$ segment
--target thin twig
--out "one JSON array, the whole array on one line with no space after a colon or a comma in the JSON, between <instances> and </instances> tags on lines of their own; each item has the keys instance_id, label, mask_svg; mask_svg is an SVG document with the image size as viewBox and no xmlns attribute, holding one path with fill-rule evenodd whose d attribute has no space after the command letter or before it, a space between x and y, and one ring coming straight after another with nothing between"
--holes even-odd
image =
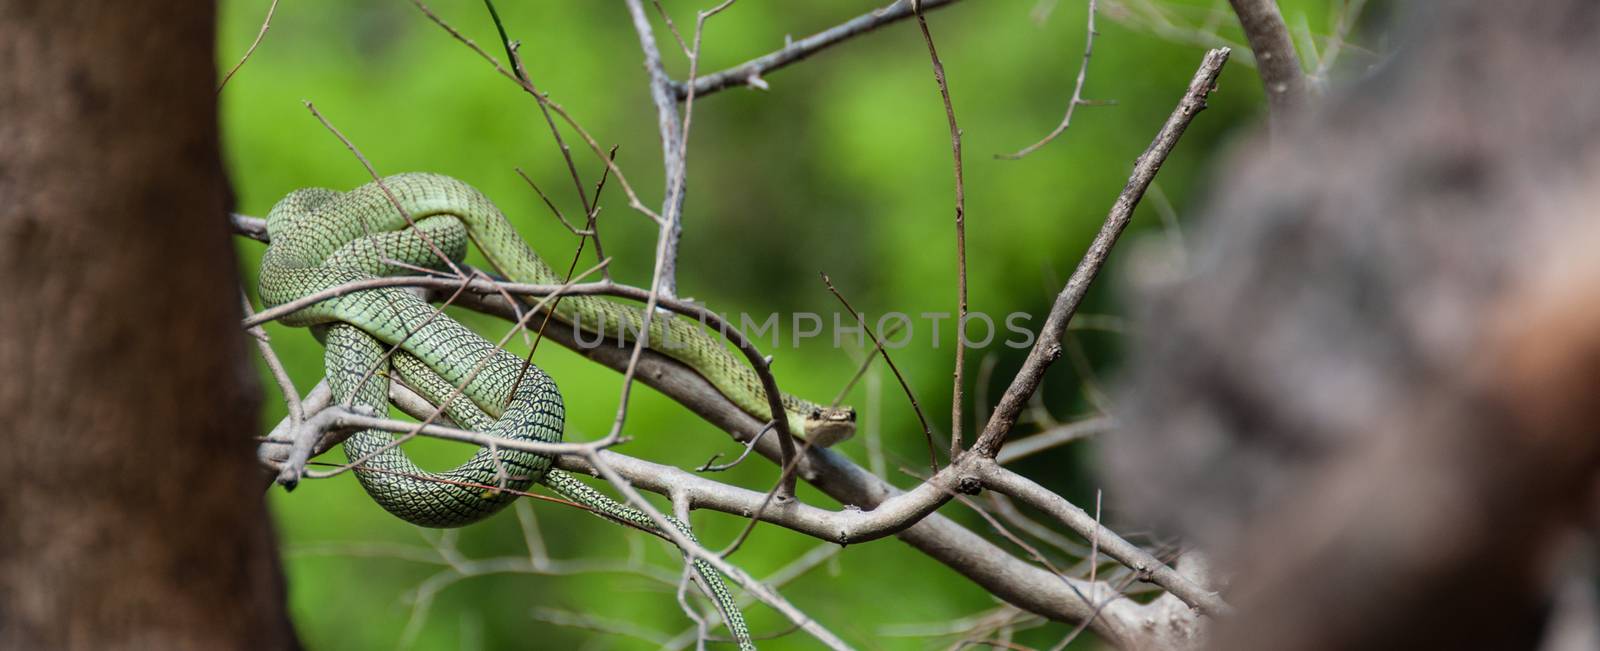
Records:
<instances>
[{"instance_id":1,"label":"thin twig","mask_svg":"<svg viewBox=\"0 0 1600 651\"><path fill-rule=\"evenodd\" d=\"M1092 55L1095 37L1098 33L1095 27L1095 18L1098 0L1089 0L1085 45L1073 92L1062 120L1055 129L1038 141L1016 152L1009 154L997 154L995 158L1014 160L1023 158L1053 141L1068 129L1076 108L1081 105L1091 104L1081 96L1086 79L1087 69Z\"/></svg>"},{"instance_id":2,"label":"thin twig","mask_svg":"<svg viewBox=\"0 0 1600 651\"><path fill-rule=\"evenodd\" d=\"M1031 519L1017 508L1014 502L1004 494L993 491L985 492L995 513L1012 526L1042 542L1048 544L1073 558L1087 558L1089 554L1088 548L1059 532Z\"/></svg>"},{"instance_id":3,"label":"thin twig","mask_svg":"<svg viewBox=\"0 0 1600 651\"><path fill-rule=\"evenodd\" d=\"M555 217L574 235L580 237L586 237L592 235L592 231L580 230L568 221L562 212L543 191L532 178L519 167L514 168L514 170L535 192Z\"/></svg>"},{"instance_id":4,"label":"thin twig","mask_svg":"<svg viewBox=\"0 0 1600 651\"><path fill-rule=\"evenodd\" d=\"M1108 416L1098 416L1052 427L1034 435L1013 441L1007 444L996 457L996 461L1004 465L1037 453L1062 445L1112 431L1116 425L1115 420Z\"/></svg>"},{"instance_id":5,"label":"thin twig","mask_svg":"<svg viewBox=\"0 0 1600 651\"><path fill-rule=\"evenodd\" d=\"M821 277L828 289L840 302L851 315L861 326L874 343L875 350L882 352L883 358L905 393L918 419L923 431L929 452L931 472L936 474L939 470L936 449L930 425L912 389L884 347L882 342L843 295L833 284L830 277L822 272Z\"/></svg>"},{"instance_id":6,"label":"thin twig","mask_svg":"<svg viewBox=\"0 0 1600 651\"><path fill-rule=\"evenodd\" d=\"M510 71L473 41L462 34L436 14L425 4L418 0L412 0L412 4L428 18L485 60L501 75L516 84L535 99L540 105L563 119L585 142L596 156L604 161L623 188L629 200L629 206L658 224L662 222L661 216L646 206L640 199L614 161L607 158L600 144L562 106L537 89L525 76ZM575 166L569 166L570 170L575 170Z\"/></svg>"},{"instance_id":7,"label":"thin twig","mask_svg":"<svg viewBox=\"0 0 1600 651\"><path fill-rule=\"evenodd\" d=\"M1270 119L1274 132L1281 130L1287 118L1301 109L1307 98L1306 82L1288 30L1278 9L1276 0L1229 0L1241 24L1256 61L1259 73L1267 94Z\"/></svg>"},{"instance_id":8,"label":"thin twig","mask_svg":"<svg viewBox=\"0 0 1600 651\"><path fill-rule=\"evenodd\" d=\"M592 222L594 210L591 206L591 202L586 199L585 189L577 167L572 157L570 148L563 139L550 113L550 109L545 101L537 101L543 117L562 156L574 185L574 189L585 212ZM516 50L509 38L497 11L491 0L485 0L485 4L496 27L498 35L513 67L517 81L531 89L532 84ZM458 38L462 37L430 13L425 7L417 3L422 10ZM595 237L597 257L603 258L598 239ZM534 93L536 100L542 99L538 94ZM592 223L588 227L592 232L593 228Z\"/></svg>"},{"instance_id":9,"label":"thin twig","mask_svg":"<svg viewBox=\"0 0 1600 651\"><path fill-rule=\"evenodd\" d=\"M605 258L597 224L597 217L600 211L599 201L610 175L611 167L614 163L619 145L613 145L606 155L606 159L601 171L601 176L595 187L592 201L586 217L586 229L595 246L595 255L597 260ZM612 280L609 268L602 269L602 278L607 281Z\"/></svg>"},{"instance_id":10,"label":"thin twig","mask_svg":"<svg viewBox=\"0 0 1600 651\"><path fill-rule=\"evenodd\" d=\"M266 365L279 387L285 402L290 431L299 433L305 419L305 413L301 398L280 358L276 354L264 329L258 326L246 329L255 339ZM241 290L241 301L243 312L248 319L253 313L253 309L248 296ZM302 446L308 450L315 440L300 440L307 437L297 437L295 441L295 450L291 454L292 459ZM282 473L291 472L290 466L286 465L280 469L279 478L284 478Z\"/></svg>"},{"instance_id":11,"label":"thin twig","mask_svg":"<svg viewBox=\"0 0 1600 651\"><path fill-rule=\"evenodd\" d=\"M1049 571L1057 576L1079 599L1092 606L1093 600L1082 592L1080 588L1071 581L1067 575L1058 568L1045 556L1034 547L1013 533L998 520L984 509L975 501L966 496L957 494L953 496L975 512L991 526L996 532L1021 549L1037 562L1046 567ZM1093 583L1095 579L1092 575L1089 580L1091 592L1094 588Z\"/></svg>"},{"instance_id":12,"label":"thin twig","mask_svg":"<svg viewBox=\"0 0 1600 651\"><path fill-rule=\"evenodd\" d=\"M743 446L743 450L733 461L726 464L713 465L715 461L721 457L722 453L716 453L697 469L696 472L720 472L729 470L736 467L744 461L766 433L772 429L773 421L769 421L764 427Z\"/></svg>"},{"instance_id":13,"label":"thin twig","mask_svg":"<svg viewBox=\"0 0 1600 651\"><path fill-rule=\"evenodd\" d=\"M1211 615L1228 614L1232 609L1218 594L1199 585L1142 549L1106 528L1082 510L1063 498L1023 476L992 463L977 465L984 486L1007 495L1044 512L1066 525L1080 535L1097 541L1098 548L1136 572L1139 579L1160 585L1187 604Z\"/></svg>"},{"instance_id":14,"label":"thin twig","mask_svg":"<svg viewBox=\"0 0 1600 651\"><path fill-rule=\"evenodd\" d=\"M644 63L650 79L650 96L657 110L666 184L661 215L665 223L661 237L666 240L658 248L657 273L660 279L653 282L665 296L677 297L676 276L676 264L678 245L682 230L682 210L685 197L686 169L685 136L670 78L665 71L653 32L640 0L625 0L644 55Z\"/></svg>"},{"instance_id":15,"label":"thin twig","mask_svg":"<svg viewBox=\"0 0 1600 651\"><path fill-rule=\"evenodd\" d=\"M635 490L630 482L618 474L596 453L586 457L603 478L617 488L631 505L645 513L659 529L668 535L688 557L705 562L776 610L829 648L842 651L851 647L774 591L762 584L740 568L728 562L720 556L710 552L675 528L658 509Z\"/></svg>"},{"instance_id":16,"label":"thin twig","mask_svg":"<svg viewBox=\"0 0 1600 651\"><path fill-rule=\"evenodd\" d=\"M694 56L690 47L677 28L676 25L659 0L650 0L652 4L683 52L686 57L692 59Z\"/></svg>"},{"instance_id":17,"label":"thin twig","mask_svg":"<svg viewBox=\"0 0 1600 651\"><path fill-rule=\"evenodd\" d=\"M964 368L966 341L964 329L968 312L968 288L965 237L965 201L962 154L962 136L953 109L944 68L938 54L922 8L923 0L909 0L929 54L935 78L947 117L953 158L956 252L958 275L958 313L956 321L956 342L952 389L952 409L950 458L955 459L961 452L963 441Z\"/></svg>"},{"instance_id":18,"label":"thin twig","mask_svg":"<svg viewBox=\"0 0 1600 651\"><path fill-rule=\"evenodd\" d=\"M1358 20L1365 7L1366 0L1346 0L1340 12L1326 51L1318 61L1312 79L1319 82L1326 82L1329 73L1339 57L1347 43L1349 32Z\"/></svg>"},{"instance_id":19,"label":"thin twig","mask_svg":"<svg viewBox=\"0 0 1600 651\"><path fill-rule=\"evenodd\" d=\"M271 21L280 0L272 0L262 24L255 38L242 57L225 75L219 84L216 93L220 94L230 80L242 67L252 55L262 41L270 27Z\"/></svg>"},{"instance_id":20,"label":"thin twig","mask_svg":"<svg viewBox=\"0 0 1600 651\"><path fill-rule=\"evenodd\" d=\"M1207 53L1178 104L1147 149L1136 159L1130 177L1089 248L1055 300L1048 317L1021 368L1001 398L973 449L992 458L999 451L1022 409L1036 390L1046 370L1062 353L1061 338L1092 282L1098 275L1117 240L1132 218L1134 210L1160 168L1194 117L1206 107L1206 100L1231 52L1223 47Z\"/></svg>"},{"instance_id":21,"label":"thin twig","mask_svg":"<svg viewBox=\"0 0 1600 651\"><path fill-rule=\"evenodd\" d=\"M339 139L363 166L392 205L436 257L445 263L458 278L466 279L466 275L460 269L453 260L440 249L426 232L418 229L410 213L406 210L397 197L388 187L371 163L349 139L317 110L312 102L308 100L303 102L310 113L328 130Z\"/></svg>"},{"instance_id":22,"label":"thin twig","mask_svg":"<svg viewBox=\"0 0 1600 651\"><path fill-rule=\"evenodd\" d=\"M897 0L888 7L868 12L839 25L787 44L781 49L724 70L703 77L692 82L696 94L704 96L735 86L752 86L763 90L768 87L763 78L765 74L805 59L820 51L849 39L913 16L907 0ZM957 0L923 0L921 10L926 11L952 5ZM674 90L678 98L687 98L689 89L686 84L674 84Z\"/></svg>"}]
</instances>

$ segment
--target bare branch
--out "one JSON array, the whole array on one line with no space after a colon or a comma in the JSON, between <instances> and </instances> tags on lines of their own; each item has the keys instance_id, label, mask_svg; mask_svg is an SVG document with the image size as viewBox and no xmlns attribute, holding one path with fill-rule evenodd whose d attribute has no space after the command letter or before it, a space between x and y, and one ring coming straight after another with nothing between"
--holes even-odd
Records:
<instances>
[{"instance_id":1,"label":"bare branch","mask_svg":"<svg viewBox=\"0 0 1600 651\"><path fill-rule=\"evenodd\" d=\"M1077 106L1089 104L1083 97L1082 93L1086 78L1087 68L1092 55L1095 37L1098 33L1095 27L1095 19L1097 0L1089 0L1085 45L1073 92L1063 118L1056 128L1040 140L1016 152L1009 154L997 154L995 158L1014 160L1023 158L1053 141L1068 129Z\"/></svg>"},{"instance_id":2,"label":"bare branch","mask_svg":"<svg viewBox=\"0 0 1600 651\"><path fill-rule=\"evenodd\" d=\"M418 433L430 437L473 444L483 447L494 446L501 448L545 455L584 454L596 449L602 449L612 444L604 441L580 443L552 443L504 438L473 431L428 424L422 426ZM330 410L339 410L329 420L328 428L350 428L373 429L394 432L408 432L417 427L417 423L362 415L334 406L323 411L328 414Z\"/></svg>"},{"instance_id":3,"label":"bare branch","mask_svg":"<svg viewBox=\"0 0 1600 651\"><path fill-rule=\"evenodd\" d=\"M258 33L239 61L227 72L219 84L216 92L220 94L230 80L242 67L251 56L260 44L270 27L271 21L280 0L272 0Z\"/></svg>"},{"instance_id":4,"label":"bare branch","mask_svg":"<svg viewBox=\"0 0 1600 651\"><path fill-rule=\"evenodd\" d=\"M1017 375L1000 400L974 447L974 451L992 457L997 454L1022 409L1041 381L1044 373L1062 352L1061 338L1093 280L1097 277L1117 239L1128 224L1139 201L1192 119L1206 106L1206 100L1231 52L1223 47L1207 53L1184 95L1153 141L1135 162L1129 179L1088 250L1056 299L1034 345Z\"/></svg>"},{"instance_id":5,"label":"bare branch","mask_svg":"<svg viewBox=\"0 0 1600 651\"><path fill-rule=\"evenodd\" d=\"M662 220L661 216L643 204L615 162L606 155L605 151L593 137L562 106L537 89L526 76L511 72L473 41L462 34L436 14L425 4L417 0L412 0L412 4L428 18L485 60L500 74L520 87L537 101L542 107L552 111L570 126L585 142L596 156L605 162L622 187L629 200L629 206L659 224ZM569 166L572 171L576 168Z\"/></svg>"},{"instance_id":6,"label":"bare branch","mask_svg":"<svg viewBox=\"0 0 1600 651\"><path fill-rule=\"evenodd\" d=\"M710 552L672 525L665 516L633 488L629 481L615 473L598 451L584 457L602 477L622 493L630 504L642 511L689 557L709 564L783 615L829 648L842 651L851 647L778 594L717 554Z\"/></svg>"},{"instance_id":7,"label":"bare branch","mask_svg":"<svg viewBox=\"0 0 1600 651\"><path fill-rule=\"evenodd\" d=\"M412 216L403 206L396 195L391 191L371 163L351 141L316 109L313 103L308 100L303 102L308 111L350 151L368 172L370 176L396 210L429 248L432 253L447 266L458 277L466 277L457 264L436 245L425 231L416 229ZM367 226L364 220L361 225Z\"/></svg>"},{"instance_id":8,"label":"bare branch","mask_svg":"<svg viewBox=\"0 0 1600 651\"><path fill-rule=\"evenodd\" d=\"M230 212L229 216L231 228L235 234L265 243L270 241L264 219Z\"/></svg>"},{"instance_id":9,"label":"bare branch","mask_svg":"<svg viewBox=\"0 0 1600 651\"><path fill-rule=\"evenodd\" d=\"M762 78L765 74L805 59L822 50L859 35L867 33L889 24L911 17L913 13L907 0L896 0L887 7L864 14L839 25L795 41L776 51L727 69L694 80L693 87L696 94L703 96L734 86L753 86L764 90L767 84ZM921 10L926 11L951 5L957 0L923 0ZM689 87L683 84L674 84L674 90L677 98L687 98Z\"/></svg>"},{"instance_id":10,"label":"bare branch","mask_svg":"<svg viewBox=\"0 0 1600 651\"><path fill-rule=\"evenodd\" d=\"M933 512L896 536L965 576L997 597L1027 610L1059 621L1078 622L1089 618L1093 610L1083 607L1053 574L1014 557L950 519ZM765 426L724 397L699 374L657 351L645 350L638 362L639 378L739 440L748 440ZM800 457L796 474L840 502L867 510L902 492L840 454L825 448L809 448ZM1186 608L1149 609L1126 599L1109 604L1090 628L1108 640L1130 646L1152 634L1138 632L1142 623L1189 627L1184 618L1193 616ZM629 350L611 346L588 347L575 342L570 331L555 328L547 336L586 357L620 372L629 364ZM463 307L511 319L515 311L495 294L469 294L462 299ZM762 493L726 486L715 495L724 499L742 490L751 509L738 514L752 513ZM765 514L766 521L783 526L789 510L805 510L804 504L796 503ZM755 450L770 460L781 461L778 444L764 437ZM639 481L656 473L654 463ZM563 457L556 462L563 465L576 457ZM570 471L583 472L582 468L562 466ZM813 513L828 513L817 508Z\"/></svg>"},{"instance_id":11,"label":"bare branch","mask_svg":"<svg viewBox=\"0 0 1600 651\"><path fill-rule=\"evenodd\" d=\"M1109 416L1099 416L1059 425L1025 438L1014 441L1002 448L996 458L998 462L1004 465L1034 454L1068 443L1104 433L1113 430L1117 423Z\"/></svg>"},{"instance_id":12,"label":"bare branch","mask_svg":"<svg viewBox=\"0 0 1600 651\"><path fill-rule=\"evenodd\" d=\"M964 327L968 311L967 272L965 240L965 195L962 160L961 132L954 113L944 69L922 10L923 0L909 0L928 51L936 81L947 117L953 159L956 249L956 259L958 274L958 312L956 320L956 341L952 388L952 410L950 459L954 460L960 454L962 447L964 392L964 366L966 345Z\"/></svg>"},{"instance_id":13,"label":"bare branch","mask_svg":"<svg viewBox=\"0 0 1600 651\"><path fill-rule=\"evenodd\" d=\"M980 466L982 481L986 487L1010 496L1049 514L1079 534L1094 541L1100 551L1124 564L1137 573L1141 579L1161 586L1188 604L1210 615L1226 615L1232 610L1216 592L1205 589L1161 562L1141 548L1130 543L1099 523L1097 519L1053 492L1020 475L991 463Z\"/></svg>"},{"instance_id":14,"label":"bare branch","mask_svg":"<svg viewBox=\"0 0 1600 651\"><path fill-rule=\"evenodd\" d=\"M666 181L665 196L661 214L666 225L663 229L663 236L666 240L660 248L661 258L658 263L660 289L665 296L676 297L676 256L682 229L682 210L685 197L686 169L685 136L670 78L664 69L651 27L640 0L627 0L626 4L633 21L644 55L644 64L650 78L650 94L657 110Z\"/></svg>"},{"instance_id":15,"label":"bare branch","mask_svg":"<svg viewBox=\"0 0 1600 651\"><path fill-rule=\"evenodd\" d=\"M936 448L929 423L912 389L884 347L882 342L855 309L835 287L826 273L822 273L822 279L829 290L861 326L874 343L875 352L881 351L884 359L906 395L922 428L927 444L930 457L930 472L935 473L939 471ZM866 363L870 363L871 357L869 356Z\"/></svg>"},{"instance_id":16,"label":"bare branch","mask_svg":"<svg viewBox=\"0 0 1600 651\"><path fill-rule=\"evenodd\" d=\"M304 421L305 413L300 395L288 373L270 343L268 336L262 327L257 326L246 329L256 341L259 350L269 371L277 382L286 404L287 416L290 431L298 431ZM241 301L243 312L247 318L252 315L254 311L248 296L241 291ZM309 448L309 441L304 447Z\"/></svg>"},{"instance_id":17,"label":"bare branch","mask_svg":"<svg viewBox=\"0 0 1600 651\"><path fill-rule=\"evenodd\" d=\"M1256 61L1259 73L1265 88L1274 132L1279 130L1287 117L1299 111L1306 101L1306 82L1289 33L1280 13L1275 0L1229 0L1239 19Z\"/></svg>"},{"instance_id":18,"label":"bare branch","mask_svg":"<svg viewBox=\"0 0 1600 651\"><path fill-rule=\"evenodd\" d=\"M894 529L871 530L909 512L927 510L912 526L896 532L902 539L964 574L1000 598L1047 617L1076 622L1092 620L1090 628L1110 640L1128 642L1142 638L1137 626L1154 612L1125 599L1106 605L1097 616L1061 585L1056 575L1018 560L950 520L931 512L975 467L946 468L930 481L947 482L941 490L925 485L922 493L889 505L889 509L867 521L867 529L852 529L857 533L888 535ZM1227 55L1226 50L1209 53L1183 102L1147 152L1136 162L1134 174L1091 252L1060 296L1040 340L1019 378L1003 399L978 442L1003 437L1027 396L1031 396L1046 364L1038 359L1050 347L1059 355L1059 342L1052 345L1046 337L1059 338L1071 314L1136 205L1137 200L1193 115L1199 111ZM633 367L644 371L639 377L745 441L764 425L730 403L699 376L654 351L629 352L611 347L583 348L558 328L550 336L584 355L617 369ZM798 460L797 473L837 499L866 509L882 505L900 492L832 451L810 448ZM515 313L496 293L484 291L462 297L467 307L504 315ZM588 291L638 299L643 290L599 283L590 285ZM829 513L794 504L763 514L763 520L791 519L790 511L804 511L807 517ZM777 442L761 441L755 449L771 459L785 460ZM416 278L400 283L455 288L459 285L447 279ZM757 506L765 495L747 490L740 508ZM967 454L971 465L985 462L978 454ZM1009 422L1002 428L995 425L1009 409ZM765 360L757 356L758 371L766 371ZM828 514L815 521L835 524ZM1164 609L1162 617L1179 616ZM712 322L720 323L720 317L709 315ZM1008 408L1008 398L1019 403ZM557 288L530 288L550 292ZM499 286L511 291L511 283Z\"/></svg>"}]
</instances>

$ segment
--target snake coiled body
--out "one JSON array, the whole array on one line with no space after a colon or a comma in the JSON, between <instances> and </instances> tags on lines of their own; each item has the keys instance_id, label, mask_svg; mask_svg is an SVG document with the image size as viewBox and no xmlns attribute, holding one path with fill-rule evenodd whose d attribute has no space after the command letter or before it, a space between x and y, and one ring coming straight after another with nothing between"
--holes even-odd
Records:
<instances>
[{"instance_id":1,"label":"snake coiled body","mask_svg":"<svg viewBox=\"0 0 1600 651\"><path fill-rule=\"evenodd\" d=\"M448 418L466 427L511 440L559 442L564 428L563 402L555 383L541 370L506 352L403 288L376 288L330 298L283 317L284 324L310 327L323 340L330 388L337 403L386 413L389 380L400 381L443 409ZM439 253L459 262L469 241L475 242L500 273L519 282L552 284L561 282L486 197L461 181L433 174L404 174L386 178L383 183L412 220L413 228L375 182L346 193L309 188L291 193L273 208L266 221L272 242L262 257L259 294L270 307L361 279L407 273L413 266L440 267ZM493 514L534 483L542 483L602 516L657 531L648 515L606 497L575 478L553 469L547 456L507 449L481 449L463 465L444 473L427 472L410 461L386 431L368 430L351 435L344 448L364 489L386 510L415 524L434 527L463 526ZM766 404L758 379L723 347L682 319L652 319L649 343L676 341L673 355L697 370L741 407L764 419ZM557 316L574 325L615 323L639 333L640 311L603 299L573 296L563 299ZM715 569L697 559L695 567L743 648L754 648L740 614ZM786 414L799 434L820 413L817 405L785 395ZM687 524L668 518L675 528L692 537Z\"/></svg>"}]
</instances>

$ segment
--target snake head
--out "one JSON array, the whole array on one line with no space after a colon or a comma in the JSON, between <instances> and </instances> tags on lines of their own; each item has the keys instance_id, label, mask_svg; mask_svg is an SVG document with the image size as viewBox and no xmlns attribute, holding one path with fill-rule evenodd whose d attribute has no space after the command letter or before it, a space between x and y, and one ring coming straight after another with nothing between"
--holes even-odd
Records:
<instances>
[{"instance_id":1,"label":"snake head","mask_svg":"<svg viewBox=\"0 0 1600 651\"><path fill-rule=\"evenodd\" d=\"M814 407L806 416L804 424L804 436L816 446L828 447L854 436L856 416L854 409L849 407Z\"/></svg>"}]
</instances>

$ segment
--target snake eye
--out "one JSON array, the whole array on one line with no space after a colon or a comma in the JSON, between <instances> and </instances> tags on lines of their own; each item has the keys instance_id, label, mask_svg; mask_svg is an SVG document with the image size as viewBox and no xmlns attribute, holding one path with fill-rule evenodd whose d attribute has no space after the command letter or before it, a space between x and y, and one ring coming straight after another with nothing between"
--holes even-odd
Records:
<instances>
[{"instance_id":1,"label":"snake eye","mask_svg":"<svg viewBox=\"0 0 1600 651\"><path fill-rule=\"evenodd\" d=\"M853 409L847 412L848 421L853 423L856 422L856 414Z\"/></svg>"},{"instance_id":2,"label":"snake eye","mask_svg":"<svg viewBox=\"0 0 1600 651\"><path fill-rule=\"evenodd\" d=\"M814 420L820 419L821 415L820 409L813 409L810 413L810 418Z\"/></svg>"}]
</instances>

